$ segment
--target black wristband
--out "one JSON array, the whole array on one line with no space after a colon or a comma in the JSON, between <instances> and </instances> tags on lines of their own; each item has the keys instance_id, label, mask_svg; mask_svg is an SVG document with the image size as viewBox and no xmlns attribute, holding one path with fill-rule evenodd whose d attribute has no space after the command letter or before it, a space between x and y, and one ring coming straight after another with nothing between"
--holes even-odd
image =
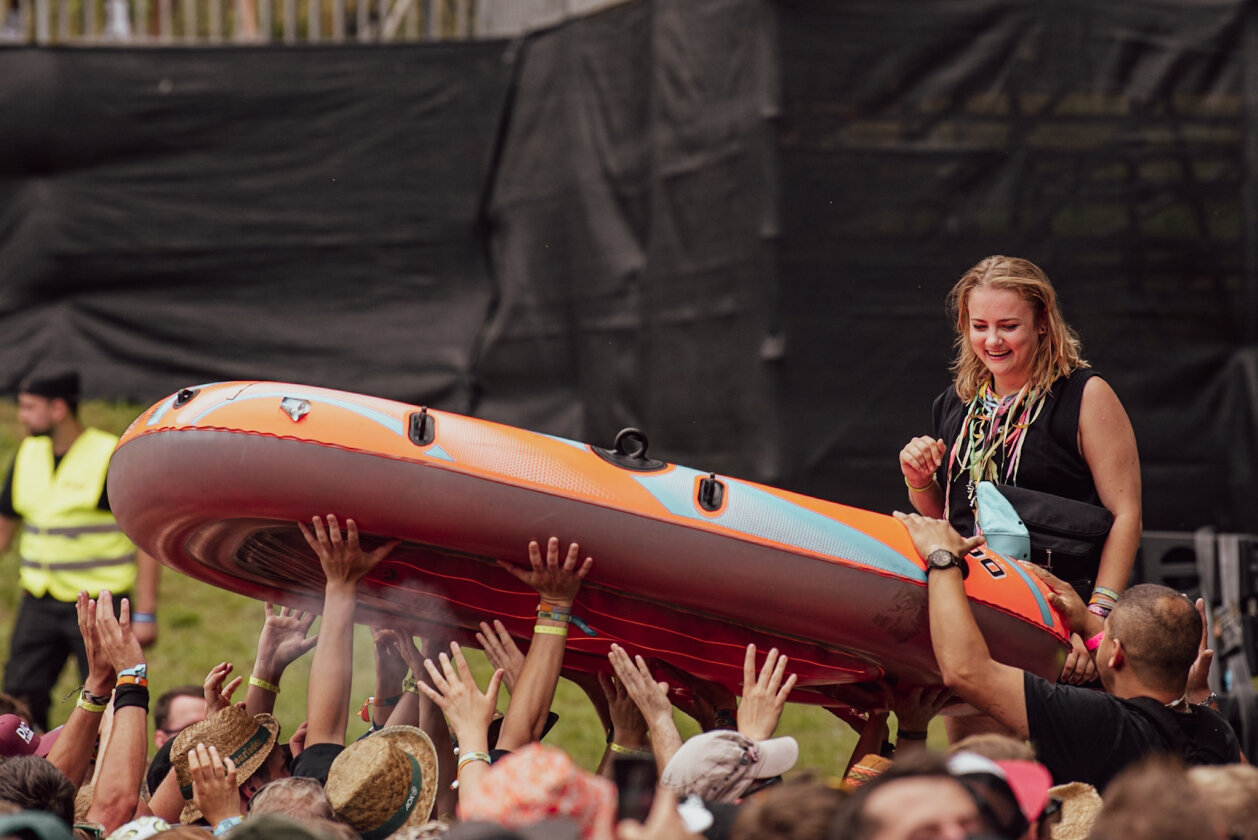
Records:
<instances>
[{"instance_id":1,"label":"black wristband","mask_svg":"<svg viewBox=\"0 0 1258 840\"><path fill-rule=\"evenodd\" d=\"M142 707L147 714L149 703L149 689L145 686L129 684L123 684L115 688L113 705L115 712L127 707Z\"/></svg>"},{"instance_id":2,"label":"black wristband","mask_svg":"<svg viewBox=\"0 0 1258 840\"><path fill-rule=\"evenodd\" d=\"M925 730L912 730L900 729L897 733L897 740L904 740L923 741L927 740L928 732Z\"/></svg>"}]
</instances>

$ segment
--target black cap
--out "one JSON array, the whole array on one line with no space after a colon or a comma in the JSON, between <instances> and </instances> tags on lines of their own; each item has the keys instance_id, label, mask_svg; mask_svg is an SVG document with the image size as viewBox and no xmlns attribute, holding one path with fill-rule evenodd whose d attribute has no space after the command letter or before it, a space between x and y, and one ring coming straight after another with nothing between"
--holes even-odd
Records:
<instances>
[{"instance_id":1,"label":"black cap","mask_svg":"<svg viewBox=\"0 0 1258 840\"><path fill-rule=\"evenodd\" d=\"M56 370L37 370L19 384L19 393L34 395L50 399L63 399L70 402L78 401L80 393L80 379L77 371L64 369Z\"/></svg>"}]
</instances>

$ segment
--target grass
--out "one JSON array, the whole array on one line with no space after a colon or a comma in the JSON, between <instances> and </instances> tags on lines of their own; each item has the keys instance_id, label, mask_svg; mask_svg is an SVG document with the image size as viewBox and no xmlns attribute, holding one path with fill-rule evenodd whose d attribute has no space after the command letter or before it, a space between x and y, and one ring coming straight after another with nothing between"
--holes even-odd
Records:
<instances>
[{"instance_id":1,"label":"grass","mask_svg":"<svg viewBox=\"0 0 1258 840\"><path fill-rule=\"evenodd\" d=\"M159 642L147 653L154 696L176 684L201 684L208 670L221 661L232 662L238 675L249 673L263 616L263 605L258 601L196 581L170 569L162 569L158 614ZM785 711L778 732L795 736L801 747L799 770L830 776L841 775L857 736L829 713L818 707L790 704ZM561 679L553 708L562 719L546 740L569 751L582 766L593 769L602 755L605 739L598 718L581 689ZM310 660L309 654L291 666L283 681L275 712L285 732L291 732L304 719L305 695ZM0 639L0 649L6 654L19 596L17 554L12 549L0 558ZM353 692L355 707L374 690L373 656L368 628L358 627L355 636ZM120 434L141 409L134 405L94 402L81 406L83 422ZM69 663L56 687L50 722L54 726L64 721L73 705L78 678L73 663ZM13 402L0 401L0 465L10 464L20 431ZM468 659L483 686L491 670L480 651L468 650ZM699 731L693 721L678 712L676 716L684 738ZM931 746L943 746L943 728L937 720L931 729ZM366 724L352 715L349 731L352 738L366 729ZM500 697L499 707L505 709L506 691Z\"/></svg>"}]
</instances>

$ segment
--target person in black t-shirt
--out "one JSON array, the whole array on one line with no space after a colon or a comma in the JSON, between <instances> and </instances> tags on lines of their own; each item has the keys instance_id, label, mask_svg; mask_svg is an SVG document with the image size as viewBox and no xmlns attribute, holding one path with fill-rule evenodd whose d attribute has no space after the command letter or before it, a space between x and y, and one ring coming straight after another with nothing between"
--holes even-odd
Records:
<instances>
[{"instance_id":1,"label":"person in black t-shirt","mask_svg":"<svg viewBox=\"0 0 1258 840\"><path fill-rule=\"evenodd\" d=\"M1104 622L1087 608L1069 585L1029 564L1054 590L1049 600L1063 615L1069 627L1086 638L1106 692L1054 683L994 660L977 625L963 587L968 552L982 544L982 537L963 538L947 521L896 512L923 558L927 558L929 619L932 645L944 683L957 695L1035 745L1040 758L1058 782L1083 781L1101 789L1118 772L1141 757L1156 752L1177 752L1190 764L1228 763L1241 760L1238 741L1225 720L1211 709L1193 704L1188 680L1203 646L1203 624L1197 608L1185 597L1166 587L1145 583L1127 590Z\"/></svg>"}]
</instances>

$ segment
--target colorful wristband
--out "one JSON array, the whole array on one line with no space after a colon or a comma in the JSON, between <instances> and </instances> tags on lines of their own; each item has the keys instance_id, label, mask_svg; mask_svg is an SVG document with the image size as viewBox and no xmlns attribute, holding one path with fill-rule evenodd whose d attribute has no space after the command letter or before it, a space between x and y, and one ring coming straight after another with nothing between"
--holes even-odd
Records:
<instances>
[{"instance_id":1,"label":"colorful wristband","mask_svg":"<svg viewBox=\"0 0 1258 840\"><path fill-rule=\"evenodd\" d=\"M130 615L130 621L134 624L148 624L156 622L156 615L152 612L147 612L133 611Z\"/></svg>"},{"instance_id":2,"label":"colorful wristband","mask_svg":"<svg viewBox=\"0 0 1258 840\"><path fill-rule=\"evenodd\" d=\"M136 665L122 670L117 673L119 678L130 676L134 676L143 679L147 679L147 668L146 663L140 663Z\"/></svg>"},{"instance_id":3,"label":"colorful wristband","mask_svg":"<svg viewBox=\"0 0 1258 840\"><path fill-rule=\"evenodd\" d=\"M536 616L540 619L547 619L567 623L572 622L573 616L569 613L563 613L551 611L549 612L539 611Z\"/></svg>"},{"instance_id":4,"label":"colorful wristband","mask_svg":"<svg viewBox=\"0 0 1258 840\"><path fill-rule=\"evenodd\" d=\"M568 627L566 624L562 627L539 625L535 625L533 629L535 634L563 636L566 637L568 634Z\"/></svg>"},{"instance_id":5,"label":"colorful wristband","mask_svg":"<svg viewBox=\"0 0 1258 840\"><path fill-rule=\"evenodd\" d=\"M1089 651L1095 651L1100 645L1104 637L1104 631L1103 631L1091 637L1085 641L1085 648Z\"/></svg>"},{"instance_id":6,"label":"colorful wristband","mask_svg":"<svg viewBox=\"0 0 1258 840\"><path fill-rule=\"evenodd\" d=\"M255 676L251 675L248 680L249 685L254 686L276 695L281 692L280 686Z\"/></svg>"},{"instance_id":7,"label":"colorful wristband","mask_svg":"<svg viewBox=\"0 0 1258 840\"><path fill-rule=\"evenodd\" d=\"M1103 619L1107 618L1112 610L1112 606L1097 604L1092 604L1087 607L1089 612Z\"/></svg>"},{"instance_id":8,"label":"colorful wristband","mask_svg":"<svg viewBox=\"0 0 1258 840\"><path fill-rule=\"evenodd\" d=\"M139 686L147 688L148 682L146 678L130 675L123 676L119 676L116 682L116 686L131 685Z\"/></svg>"},{"instance_id":9,"label":"colorful wristband","mask_svg":"<svg viewBox=\"0 0 1258 840\"><path fill-rule=\"evenodd\" d=\"M465 765L475 761L483 761L488 764L492 762L491 756L486 752L480 751L476 751L460 756L456 770L456 775Z\"/></svg>"}]
</instances>

